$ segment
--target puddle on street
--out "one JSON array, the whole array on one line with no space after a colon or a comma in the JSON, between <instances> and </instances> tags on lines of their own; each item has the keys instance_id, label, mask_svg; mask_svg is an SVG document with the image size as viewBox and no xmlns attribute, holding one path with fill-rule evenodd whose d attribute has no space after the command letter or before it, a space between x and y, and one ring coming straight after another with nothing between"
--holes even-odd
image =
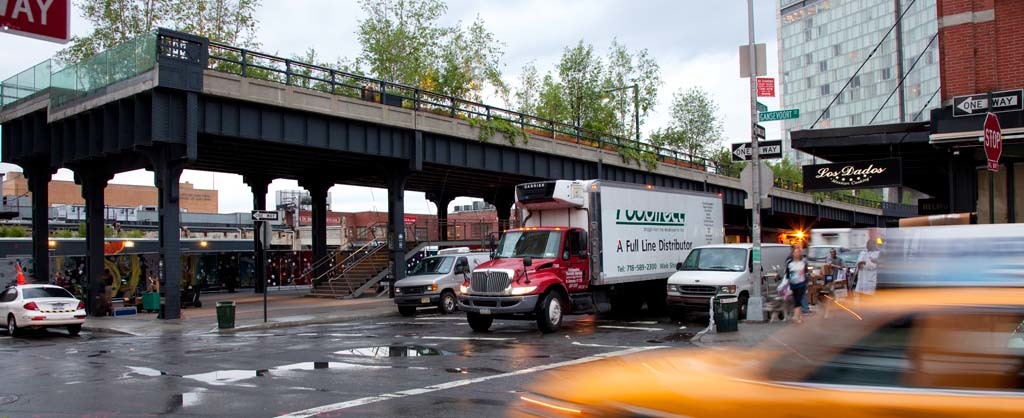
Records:
<instances>
[{"instance_id":1,"label":"puddle on street","mask_svg":"<svg viewBox=\"0 0 1024 418\"><path fill-rule=\"evenodd\" d=\"M337 351L334 354L350 356L378 358L415 357L432 356L440 356L453 354L433 347L414 345L392 345L390 346L379 346L359 348Z\"/></svg>"}]
</instances>

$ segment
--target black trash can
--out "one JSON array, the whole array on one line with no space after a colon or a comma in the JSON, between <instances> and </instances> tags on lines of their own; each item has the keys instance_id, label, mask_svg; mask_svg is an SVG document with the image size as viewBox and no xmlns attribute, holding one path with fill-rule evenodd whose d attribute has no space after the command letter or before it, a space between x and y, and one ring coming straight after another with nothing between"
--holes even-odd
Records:
<instances>
[{"instance_id":1,"label":"black trash can","mask_svg":"<svg viewBox=\"0 0 1024 418\"><path fill-rule=\"evenodd\" d=\"M714 303L714 316L717 332L734 332L738 331L738 298L735 296L720 296L715 298Z\"/></svg>"},{"instance_id":2,"label":"black trash can","mask_svg":"<svg viewBox=\"0 0 1024 418\"><path fill-rule=\"evenodd\" d=\"M231 301L219 301L216 305L218 328L223 329L235 328L235 302Z\"/></svg>"}]
</instances>

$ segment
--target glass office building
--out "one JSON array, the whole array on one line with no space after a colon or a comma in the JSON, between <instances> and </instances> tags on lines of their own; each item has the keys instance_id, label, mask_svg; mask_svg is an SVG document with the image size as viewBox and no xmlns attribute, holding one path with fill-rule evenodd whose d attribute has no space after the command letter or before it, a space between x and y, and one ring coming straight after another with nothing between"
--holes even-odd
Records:
<instances>
[{"instance_id":1,"label":"glass office building","mask_svg":"<svg viewBox=\"0 0 1024 418\"><path fill-rule=\"evenodd\" d=\"M936 0L779 0L779 65L782 109L800 109L800 118L783 122L785 146L791 158L806 163L808 158L789 151L789 132L800 129L834 128L927 120L930 109L940 105ZM894 27L902 10L907 10L898 29L886 34ZM900 87L901 73L904 80Z\"/></svg>"}]
</instances>

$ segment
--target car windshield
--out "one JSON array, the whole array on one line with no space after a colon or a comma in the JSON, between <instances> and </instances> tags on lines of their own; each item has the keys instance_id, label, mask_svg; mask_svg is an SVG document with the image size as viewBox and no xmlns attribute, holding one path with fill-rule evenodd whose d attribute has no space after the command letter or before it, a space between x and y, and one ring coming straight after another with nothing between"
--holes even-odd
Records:
<instances>
[{"instance_id":1,"label":"car windshield","mask_svg":"<svg viewBox=\"0 0 1024 418\"><path fill-rule=\"evenodd\" d=\"M52 298L73 298L73 296L67 291L61 288L49 287L42 287L38 288L28 288L22 289L23 299Z\"/></svg>"},{"instance_id":2,"label":"car windshield","mask_svg":"<svg viewBox=\"0 0 1024 418\"><path fill-rule=\"evenodd\" d=\"M858 259L860 255L860 252L854 251L850 251L845 253L840 254L839 257L842 261L843 265L847 267L852 267L856 266Z\"/></svg>"},{"instance_id":3,"label":"car windshield","mask_svg":"<svg viewBox=\"0 0 1024 418\"><path fill-rule=\"evenodd\" d=\"M510 231L503 236L499 244L495 258L520 258L524 257L545 258L554 258L558 256L562 235L562 231Z\"/></svg>"},{"instance_id":4,"label":"car windshield","mask_svg":"<svg viewBox=\"0 0 1024 418\"><path fill-rule=\"evenodd\" d=\"M408 276L437 274L446 274L450 272L454 263L454 257L429 257L420 261L408 275Z\"/></svg>"},{"instance_id":5,"label":"car windshield","mask_svg":"<svg viewBox=\"0 0 1024 418\"><path fill-rule=\"evenodd\" d=\"M747 266L747 250L742 248L701 248L692 250L684 263L683 270L700 270L723 271L744 271Z\"/></svg>"},{"instance_id":6,"label":"car windshield","mask_svg":"<svg viewBox=\"0 0 1024 418\"><path fill-rule=\"evenodd\" d=\"M835 247L815 247L813 246L808 248L807 256L808 260L813 261L823 261L830 255L830 250L835 249Z\"/></svg>"}]
</instances>

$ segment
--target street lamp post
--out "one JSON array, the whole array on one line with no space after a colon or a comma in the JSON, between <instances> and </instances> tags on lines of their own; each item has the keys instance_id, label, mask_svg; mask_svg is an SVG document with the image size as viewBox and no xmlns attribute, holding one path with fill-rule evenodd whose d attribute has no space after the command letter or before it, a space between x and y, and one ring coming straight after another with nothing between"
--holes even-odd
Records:
<instances>
[{"instance_id":1,"label":"street lamp post","mask_svg":"<svg viewBox=\"0 0 1024 418\"><path fill-rule=\"evenodd\" d=\"M631 85L614 88L604 91L608 93L629 89L633 89L634 103L634 111L635 133L635 139L637 148L639 149L640 141L639 107L639 88L638 84L633 84Z\"/></svg>"}]
</instances>

